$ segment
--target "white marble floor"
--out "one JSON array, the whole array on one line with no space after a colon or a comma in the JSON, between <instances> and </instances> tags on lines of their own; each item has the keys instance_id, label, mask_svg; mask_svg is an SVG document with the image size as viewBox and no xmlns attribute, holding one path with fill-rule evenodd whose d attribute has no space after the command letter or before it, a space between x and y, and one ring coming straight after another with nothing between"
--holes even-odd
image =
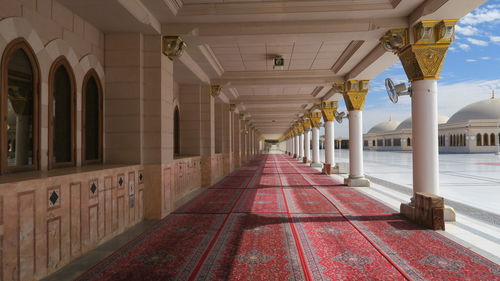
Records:
<instances>
[{"instance_id":1,"label":"white marble floor","mask_svg":"<svg viewBox=\"0 0 500 281\"><path fill-rule=\"evenodd\" d=\"M496 214L500 214L500 156L493 154L440 154L440 195L447 199L462 203L480 209ZM364 152L364 165L366 175L411 188L412 186L412 152L365 151ZM336 162L348 162L348 150L335 150ZM320 159L324 162L324 150L320 150Z\"/></svg>"}]
</instances>

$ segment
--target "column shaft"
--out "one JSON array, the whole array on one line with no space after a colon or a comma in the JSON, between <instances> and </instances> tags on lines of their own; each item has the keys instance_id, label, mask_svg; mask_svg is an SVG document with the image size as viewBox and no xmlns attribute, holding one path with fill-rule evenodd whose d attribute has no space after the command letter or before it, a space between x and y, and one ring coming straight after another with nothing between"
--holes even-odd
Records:
<instances>
[{"instance_id":1,"label":"column shaft","mask_svg":"<svg viewBox=\"0 0 500 281\"><path fill-rule=\"evenodd\" d=\"M413 94L412 95L412 106L413 162L413 192L425 192L435 194L439 194L439 168L438 145L438 121L437 98L437 80L419 80L412 83Z\"/></svg>"},{"instance_id":2,"label":"column shaft","mask_svg":"<svg viewBox=\"0 0 500 281\"><path fill-rule=\"evenodd\" d=\"M313 165L316 164L314 165L320 164L319 147L319 128L313 127L312 130L312 144L313 148L312 155L312 159Z\"/></svg>"},{"instance_id":3,"label":"column shaft","mask_svg":"<svg viewBox=\"0 0 500 281\"><path fill-rule=\"evenodd\" d=\"M299 138L299 159L302 159L304 156L304 133L300 133Z\"/></svg>"},{"instance_id":4,"label":"column shaft","mask_svg":"<svg viewBox=\"0 0 500 281\"><path fill-rule=\"evenodd\" d=\"M311 131L309 130L308 130L304 132L304 145L305 155L304 155L306 162L311 160L310 140L311 135Z\"/></svg>"},{"instance_id":5,"label":"column shaft","mask_svg":"<svg viewBox=\"0 0 500 281\"><path fill-rule=\"evenodd\" d=\"M300 150L299 146L300 148L300 139L299 135L296 135L294 138L294 150L295 148L294 154L294 158L298 158L299 156Z\"/></svg>"},{"instance_id":6,"label":"column shaft","mask_svg":"<svg viewBox=\"0 0 500 281\"><path fill-rule=\"evenodd\" d=\"M325 162L326 164L330 164L332 168L335 166L334 151L334 122L332 121L327 121L324 123L325 129L325 141L324 145L325 153Z\"/></svg>"},{"instance_id":7,"label":"column shaft","mask_svg":"<svg viewBox=\"0 0 500 281\"><path fill-rule=\"evenodd\" d=\"M350 173L349 177L355 179L364 177L363 162L363 150L362 127L362 110L353 110L349 112L349 161Z\"/></svg>"}]
</instances>

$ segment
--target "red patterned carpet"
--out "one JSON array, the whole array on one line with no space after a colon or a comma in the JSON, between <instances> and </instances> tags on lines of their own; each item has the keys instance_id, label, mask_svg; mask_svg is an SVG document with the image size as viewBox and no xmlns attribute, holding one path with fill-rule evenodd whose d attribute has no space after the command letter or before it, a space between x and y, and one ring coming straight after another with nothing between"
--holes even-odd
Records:
<instances>
[{"instance_id":1,"label":"red patterned carpet","mask_svg":"<svg viewBox=\"0 0 500 281\"><path fill-rule=\"evenodd\" d=\"M383 204L353 189L342 185L285 155L256 156L248 165L236 171L180 208L134 240L80 276L78 280L322 280L500 280L500 266L455 243L434 231L423 229L408 221Z\"/></svg>"}]
</instances>

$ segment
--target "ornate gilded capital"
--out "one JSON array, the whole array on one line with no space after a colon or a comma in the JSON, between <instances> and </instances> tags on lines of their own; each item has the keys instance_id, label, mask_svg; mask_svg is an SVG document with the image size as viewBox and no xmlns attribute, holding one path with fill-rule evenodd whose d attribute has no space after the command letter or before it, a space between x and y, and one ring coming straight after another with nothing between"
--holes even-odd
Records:
<instances>
[{"instance_id":1,"label":"ornate gilded capital","mask_svg":"<svg viewBox=\"0 0 500 281\"><path fill-rule=\"evenodd\" d=\"M309 131L311 128L311 124L309 118L306 116L304 116L302 120L302 124L304 131Z\"/></svg>"},{"instance_id":2,"label":"ornate gilded capital","mask_svg":"<svg viewBox=\"0 0 500 281\"><path fill-rule=\"evenodd\" d=\"M240 120L245 120L245 114L241 113L239 115Z\"/></svg>"},{"instance_id":3,"label":"ornate gilded capital","mask_svg":"<svg viewBox=\"0 0 500 281\"><path fill-rule=\"evenodd\" d=\"M412 28L413 40L413 44L409 41L408 30L391 30L380 39L385 48L390 50L398 55L409 80L412 81L427 79L438 79L444 62L445 56L449 46L454 41L455 25L458 20L443 20L441 21L422 21L418 23Z\"/></svg>"},{"instance_id":4,"label":"ornate gilded capital","mask_svg":"<svg viewBox=\"0 0 500 281\"><path fill-rule=\"evenodd\" d=\"M162 39L162 53L166 56L171 60L172 60L181 56L184 50L187 46L187 45L180 36L163 36Z\"/></svg>"},{"instance_id":5,"label":"ornate gilded capital","mask_svg":"<svg viewBox=\"0 0 500 281\"><path fill-rule=\"evenodd\" d=\"M230 112L234 112L236 108L236 105L234 104L230 104L229 106L229 110Z\"/></svg>"},{"instance_id":6,"label":"ornate gilded capital","mask_svg":"<svg viewBox=\"0 0 500 281\"><path fill-rule=\"evenodd\" d=\"M346 82L346 91L343 95L348 111L357 110L363 110L364 105L366 97L369 87L369 80L350 80Z\"/></svg>"},{"instance_id":7,"label":"ornate gilded capital","mask_svg":"<svg viewBox=\"0 0 500 281\"><path fill-rule=\"evenodd\" d=\"M222 86L218 85L211 85L210 88L210 94L212 97L216 97L220 95L222 88Z\"/></svg>"},{"instance_id":8,"label":"ornate gilded capital","mask_svg":"<svg viewBox=\"0 0 500 281\"><path fill-rule=\"evenodd\" d=\"M299 120L296 124L296 129L298 134L303 134L304 132L304 127L302 126L302 122Z\"/></svg>"},{"instance_id":9,"label":"ornate gilded capital","mask_svg":"<svg viewBox=\"0 0 500 281\"><path fill-rule=\"evenodd\" d=\"M308 114L309 120L313 128L319 128L319 127L321 120L321 112L312 112Z\"/></svg>"},{"instance_id":10,"label":"ornate gilded capital","mask_svg":"<svg viewBox=\"0 0 500 281\"><path fill-rule=\"evenodd\" d=\"M338 101L330 101L326 102L322 102L320 106L321 112L324 120L327 121L333 121L335 116L334 113L337 110L338 106Z\"/></svg>"}]
</instances>

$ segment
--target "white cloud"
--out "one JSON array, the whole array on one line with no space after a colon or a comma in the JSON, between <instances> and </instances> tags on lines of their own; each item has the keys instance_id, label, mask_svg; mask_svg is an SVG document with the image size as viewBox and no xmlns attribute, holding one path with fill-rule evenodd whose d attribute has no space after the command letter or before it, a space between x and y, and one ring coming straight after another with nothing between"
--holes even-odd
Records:
<instances>
[{"instance_id":1,"label":"white cloud","mask_svg":"<svg viewBox=\"0 0 500 281\"><path fill-rule=\"evenodd\" d=\"M491 58L492 57L484 56L479 58L482 60L490 60Z\"/></svg>"},{"instance_id":2,"label":"white cloud","mask_svg":"<svg viewBox=\"0 0 500 281\"><path fill-rule=\"evenodd\" d=\"M487 22L490 23L500 22L500 9L494 5L489 5L484 8L480 8L468 14L460 20L460 23L468 25L474 25Z\"/></svg>"},{"instance_id":3,"label":"white cloud","mask_svg":"<svg viewBox=\"0 0 500 281\"><path fill-rule=\"evenodd\" d=\"M480 46L488 46L488 42L486 41L473 38L466 38L468 42L469 41L472 44Z\"/></svg>"},{"instance_id":4,"label":"white cloud","mask_svg":"<svg viewBox=\"0 0 500 281\"><path fill-rule=\"evenodd\" d=\"M477 62L477 60L475 59L466 59L466 62Z\"/></svg>"},{"instance_id":5,"label":"white cloud","mask_svg":"<svg viewBox=\"0 0 500 281\"><path fill-rule=\"evenodd\" d=\"M490 36L490 41L494 42L495 43L500 43L500 36Z\"/></svg>"},{"instance_id":6,"label":"white cloud","mask_svg":"<svg viewBox=\"0 0 500 281\"><path fill-rule=\"evenodd\" d=\"M438 84L439 113L450 116L463 107L474 102L487 99L491 96L491 89L500 89L500 78L495 80L473 80L450 84Z\"/></svg>"},{"instance_id":7,"label":"white cloud","mask_svg":"<svg viewBox=\"0 0 500 281\"><path fill-rule=\"evenodd\" d=\"M469 45L464 43L457 42L456 45L457 43L458 48L460 48L462 50L467 51L471 49Z\"/></svg>"},{"instance_id":8,"label":"white cloud","mask_svg":"<svg viewBox=\"0 0 500 281\"><path fill-rule=\"evenodd\" d=\"M479 34L479 30L476 28L472 26L464 26L456 25L455 29L458 34L462 34L466 36L477 35Z\"/></svg>"}]
</instances>

